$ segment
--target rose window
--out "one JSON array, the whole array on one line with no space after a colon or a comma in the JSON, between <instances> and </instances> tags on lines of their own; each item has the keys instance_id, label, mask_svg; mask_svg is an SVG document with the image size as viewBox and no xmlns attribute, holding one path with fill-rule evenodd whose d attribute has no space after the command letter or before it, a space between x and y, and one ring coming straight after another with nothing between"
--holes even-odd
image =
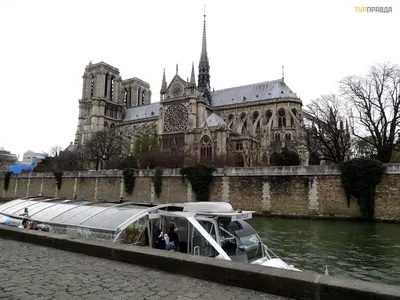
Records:
<instances>
[{"instance_id":1,"label":"rose window","mask_svg":"<svg viewBox=\"0 0 400 300\"><path fill-rule=\"evenodd\" d=\"M164 127L166 131L183 131L186 129L188 121L188 112L186 108L183 104L174 104L167 108L164 115Z\"/></svg>"}]
</instances>

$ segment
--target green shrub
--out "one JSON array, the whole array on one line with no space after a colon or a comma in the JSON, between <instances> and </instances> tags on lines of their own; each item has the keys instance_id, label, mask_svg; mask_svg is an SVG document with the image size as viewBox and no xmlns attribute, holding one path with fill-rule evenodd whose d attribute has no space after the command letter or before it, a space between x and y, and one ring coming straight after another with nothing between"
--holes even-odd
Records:
<instances>
[{"instance_id":1,"label":"green shrub","mask_svg":"<svg viewBox=\"0 0 400 300\"><path fill-rule=\"evenodd\" d=\"M374 219L375 196L376 192L376 186L381 183L382 177L386 170L386 167L378 160L366 158L356 158L340 164L341 178L346 194L348 208L350 205L350 198L352 194L357 200L363 219L372 220Z\"/></svg>"},{"instance_id":2,"label":"green shrub","mask_svg":"<svg viewBox=\"0 0 400 300\"><path fill-rule=\"evenodd\" d=\"M207 201L209 200L211 184L213 179L213 175L212 175L215 170L215 168L211 166L203 165L193 165L195 166L190 166L180 169L180 173L184 182L185 175L189 179L193 190L196 195L196 201Z\"/></svg>"},{"instance_id":3,"label":"green shrub","mask_svg":"<svg viewBox=\"0 0 400 300\"><path fill-rule=\"evenodd\" d=\"M62 189L61 188L62 183L63 173L62 171L55 171L54 174L56 181L56 185L58 190Z\"/></svg>"},{"instance_id":4,"label":"green shrub","mask_svg":"<svg viewBox=\"0 0 400 300\"><path fill-rule=\"evenodd\" d=\"M9 186L10 181L12 173L11 171L7 171L5 174L4 181L4 190L7 191Z\"/></svg>"},{"instance_id":5,"label":"green shrub","mask_svg":"<svg viewBox=\"0 0 400 300\"><path fill-rule=\"evenodd\" d=\"M135 184L135 178L136 180L135 173L135 169L131 168L125 168L123 171L124 180L125 192L130 195L132 195Z\"/></svg>"},{"instance_id":6,"label":"green shrub","mask_svg":"<svg viewBox=\"0 0 400 300\"><path fill-rule=\"evenodd\" d=\"M280 152L280 161L279 165L282 166L297 166L301 164L300 158L298 154L294 151L290 150L285 147L282 150L281 154Z\"/></svg>"},{"instance_id":7,"label":"green shrub","mask_svg":"<svg viewBox=\"0 0 400 300\"><path fill-rule=\"evenodd\" d=\"M157 198L159 198L162 190L162 181L163 169L161 168L156 168L155 170L154 177L152 177L152 179L154 186L155 193Z\"/></svg>"}]
</instances>

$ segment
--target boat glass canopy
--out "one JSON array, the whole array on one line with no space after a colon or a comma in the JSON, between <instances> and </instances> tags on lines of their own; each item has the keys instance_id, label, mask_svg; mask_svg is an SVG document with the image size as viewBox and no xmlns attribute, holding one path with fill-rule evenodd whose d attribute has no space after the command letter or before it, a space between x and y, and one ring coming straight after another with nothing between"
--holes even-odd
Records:
<instances>
[{"instance_id":1,"label":"boat glass canopy","mask_svg":"<svg viewBox=\"0 0 400 300\"><path fill-rule=\"evenodd\" d=\"M0 214L5 218L13 218L19 220L27 219L32 222L48 224L59 228L74 227L78 227L84 229L107 231L111 234L120 231L120 226L124 224L133 217L147 210L152 206L133 203L120 203L98 202L77 200L75 199L38 197L31 198L26 198L13 200L0 205Z\"/></svg>"}]
</instances>

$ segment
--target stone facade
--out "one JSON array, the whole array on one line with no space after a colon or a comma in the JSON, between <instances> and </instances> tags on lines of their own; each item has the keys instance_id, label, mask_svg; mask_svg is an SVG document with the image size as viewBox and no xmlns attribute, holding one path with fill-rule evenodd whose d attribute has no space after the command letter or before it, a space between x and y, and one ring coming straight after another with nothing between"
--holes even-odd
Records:
<instances>
[{"instance_id":1,"label":"stone facade","mask_svg":"<svg viewBox=\"0 0 400 300\"><path fill-rule=\"evenodd\" d=\"M75 150L85 143L92 133L108 127L117 128L130 146L123 149L125 156L132 152L136 139L145 134L156 135L161 149L175 151L183 149L186 154L199 160L211 160L217 157L225 157L229 154L231 159L236 159L236 166L274 165L272 157L276 157L284 146L298 153L304 166L308 164L308 152L299 141L303 139L303 126L302 101L285 83L283 73L281 79L213 91L210 82L210 67L206 44L206 24L204 19L202 48L198 69L197 83L193 64L191 74L186 80L180 76L176 65L176 73L168 85L164 71L160 92L160 101L152 103L150 85L139 78L122 79L118 69L103 62L87 65L83 77L82 97L79 101L79 116L74 147L66 148Z\"/></svg>"},{"instance_id":2,"label":"stone facade","mask_svg":"<svg viewBox=\"0 0 400 300\"><path fill-rule=\"evenodd\" d=\"M215 172L210 194L210 201L222 201L229 202L237 209L253 210L260 214L309 217L330 217L351 218L360 216L360 211L355 199L351 199L350 207L347 206L347 202L341 182L340 173L337 166L308 166L304 167L274 167L252 168L231 168L219 169ZM122 171L112 170L105 171L73 172L65 172L60 190L56 190L56 182L53 173L28 173L19 175L12 175L8 190L4 191L4 175L0 174L0 189L3 198L13 198L42 195L54 197L75 197L96 200L120 201L120 200L154 204L165 203L195 201L195 195L188 180L183 181L179 173L179 169L165 169L162 178L162 191L160 197L156 197L153 184L151 179L154 175L153 170L138 170L134 189L132 195L126 195L124 188ZM400 221L400 207L399 203L400 185L400 164L391 164L388 168L382 182L377 188L375 211L375 219Z\"/></svg>"}]
</instances>

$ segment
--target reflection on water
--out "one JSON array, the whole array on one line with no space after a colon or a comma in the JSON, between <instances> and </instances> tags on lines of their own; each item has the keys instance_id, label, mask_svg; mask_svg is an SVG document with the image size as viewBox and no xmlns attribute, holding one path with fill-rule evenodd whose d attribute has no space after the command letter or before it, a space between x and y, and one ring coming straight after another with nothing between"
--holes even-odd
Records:
<instances>
[{"instance_id":1,"label":"reflection on water","mask_svg":"<svg viewBox=\"0 0 400 300\"><path fill-rule=\"evenodd\" d=\"M326 220L289 219L270 217L256 217L248 221L258 232L263 241L277 255L288 263L304 270L310 270L320 273L324 273L325 265L328 265L329 275L340 276L397 285L400 285L400 224L368 223L349 221Z\"/></svg>"}]
</instances>

